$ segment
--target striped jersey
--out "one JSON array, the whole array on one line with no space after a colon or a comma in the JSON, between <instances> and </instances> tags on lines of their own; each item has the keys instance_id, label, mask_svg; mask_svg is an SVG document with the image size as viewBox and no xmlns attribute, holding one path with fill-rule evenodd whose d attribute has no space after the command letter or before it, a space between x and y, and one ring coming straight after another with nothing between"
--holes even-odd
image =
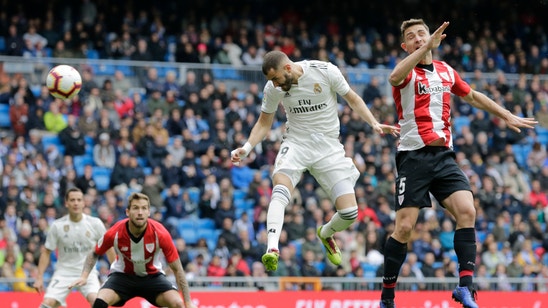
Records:
<instances>
[{"instance_id":1,"label":"striped jersey","mask_svg":"<svg viewBox=\"0 0 548 308\"><path fill-rule=\"evenodd\" d=\"M173 262L179 258L177 250L169 233L164 226L160 223L149 218L146 229L138 239L129 233L129 219L126 218L113 225L98 242L95 249L95 253L99 255L104 255L109 248L114 247L116 255L116 259L111 266L111 272L119 272L131 275L143 276L160 273L164 273L162 268L161 259L161 252L163 253L167 262L169 263Z\"/></svg>"},{"instance_id":2,"label":"striped jersey","mask_svg":"<svg viewBox=\"0 0 548 308\"><path fill-rule=\"evenodd\" d=\"M470 86L462 79L456 71L445 62L434 60L432 65L418 65L411 71L402 84L393 87L393 96L395 101L401 132L400 143L398 147L398 151L409 151L419 149L438 139L443 138L447 147L452 148L453 144L451 130L450 98L452 93L461 97L467 95L471 90Z\"/></svg>"},{"instance_id":3,"label":"striped jersey","mask_svg":"<svg viewBox=\"0 0 548 308\"><path fill-rule=\"evenodd\" d=\"M340 129L340 124L338 116L338 107L337 94L345 96L351 88L339 69L334 65L327 62L313 60L311 61L300 61L295 63L303 68L303 75L299 77L298 84L293 84L291 88L288 92L283 91L280 87L275 87L273 83L269 79L264 88L264 93L261 111L267 113L272 113L276 112L281 102L287 114L287 134L291 136L293 134L308 135L311 133L321 133L327 136L338 137Z\"/></svg>"}]
</instances>

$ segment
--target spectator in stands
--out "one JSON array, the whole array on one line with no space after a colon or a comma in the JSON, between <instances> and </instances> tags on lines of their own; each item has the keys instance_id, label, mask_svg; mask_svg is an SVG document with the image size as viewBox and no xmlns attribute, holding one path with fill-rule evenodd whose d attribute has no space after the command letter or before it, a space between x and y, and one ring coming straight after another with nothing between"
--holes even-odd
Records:
<instances>
[{"instance_id":1,"label":"spectator in stands","mask_svg":"<svg viewBox=\"0 0 548 308\"><path fill-rule=\"evenodd\" d=\"M44 115L44 121L45 127L49 132L58 133L64 129L67 125L63 115L60 111L60 101L56 100L50 104L50 108Z\"/></svg>"},{"instance_id":2,"label":"spectator in stands","mask_svg":"<svg viewBox=\"0 0 548 308\"><path fill-rule=\"evenodd\" d=\"M12 129L17 136L27 136L27 123L29 119L29 105L25 102L24 98L21 94L17 93L14 97L14 103L10 106L9 111L9 116Z\"/></svg>"},{"instance_id":3,"label":"spectator in stands","mask_svg":"<svg viewBox=\"0 0 548 308\"><path fill-rule=\"evenodd\" d=\"M103 167L112 169L115 165L116 161L116 153L115 149L110 140L110 136L106 133L101 133L99 136L99 143L94 146L93 151L93 157L95 165L99 167Z\"/></svg>"},{"instance_id":4,"label":"spectator in stands","mask_svg":"<svg viewBox=\"0 0 548 308\"><path fill-rule=\"evenodd\" d=\"M82 155L85 153L85 148L86 144L84 138L84 136L80 130L77 124L77 117L73 115L69 115L67 118L67 126L63 130L59 132L59 137L60 141L65 147L65 155L73 156Z\"/></svg>"},{"instance_id":5,"label":"spectator in stands","mask_svg":"<svg viewBox=\"0 0 548 308\"><path fill-rule=\"evenodd\" d=\"M121 153L114 167L111 175L110 184L110 188L113 188L119 185L129 185L130 181L132 180L131 175L131 168L129 164L130 155L127 153Z\"/></svg>"}]
</instances>

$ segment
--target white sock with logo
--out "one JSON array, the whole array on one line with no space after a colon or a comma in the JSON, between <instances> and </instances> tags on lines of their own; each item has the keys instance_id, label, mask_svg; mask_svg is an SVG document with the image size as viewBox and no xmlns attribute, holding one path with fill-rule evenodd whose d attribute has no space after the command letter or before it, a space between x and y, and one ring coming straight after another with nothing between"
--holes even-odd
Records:
<instances>
[{"instance_id":1,"label":"white sock with logo","mask_svg":"<svg viewBox=\"0 0 548 308\"><path fill-rule=\"evenodd\" d=\"M285 211L285 207L289 204L291 196L290 190L286 187L282 185L277 185L273 187L272 195L267 214L267 236L268 240L267 245L267 252L272 249L278 250L280 235L283 225Z\"/></svg>"}]
</instances>

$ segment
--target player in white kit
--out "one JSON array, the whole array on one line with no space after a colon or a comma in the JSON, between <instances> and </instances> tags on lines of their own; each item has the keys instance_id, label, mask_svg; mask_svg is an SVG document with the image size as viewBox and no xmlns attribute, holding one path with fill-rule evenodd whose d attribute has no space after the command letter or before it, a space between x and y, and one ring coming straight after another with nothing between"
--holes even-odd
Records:
<instances>
[{"instance_id":1,"label":"player in white kit","mask_svg":"<svg viewBox=\"0 0 548 308\"><path fill-rule=\"evenodd\" d=\"M68 287L72 281L80 277L83 264L88 254L94 249L97 242L107 230L100 219L83 214L84 204L82 191L77 188L70 188L65 195L65 205L68 210L68 214L54 221L47 234L46 240L39 260L38 273L34 286L40 294L44 291L43 275L51 260L51 253L57 250L57 259L56 268L48 286L42 302L39 308L51 308L61 306L66 306L66 299L71 291ZM100 285L97 271L89 277L88 283L79 290L91 305L95 301ZM110 252L109 261L113 260L114 252Z\"/></svg>"},{"instance_id":2,"label":"player in white kit","mask_svg":"<svg viewBox=\"0 0 548 308\"><path fill-rule=\"evenodd\" d=\"M341 254L333 238L334 233L346 229L354 222L358 214L358 209L353 187L360 174L349 156L345 158L345 151L339 139L340 125L338 114L337 94L343 97L352 109L378 133L398 134L400 128L379 123L372 114L361 97L353 91L338 68L330 63L317 60L293 62L282 51L271 51L264 56L262 71L268 80L264 88L264 96L260 115L244 146L231 152L232 163L238 164L266 135L271 128L279 103L283 103L287 116L287 130L277 156L272 176L273 182L272 196L267 215L268 248L261 260L268 271L277 270L280 232L283 226L284 212L291 199L291 193L301 178L303 172L308 171L329 194L336 207L337 212L328 223L318 228L317 233L326 249L328 259L335 265L341 264Z\"/></svg>"}]
</instances>

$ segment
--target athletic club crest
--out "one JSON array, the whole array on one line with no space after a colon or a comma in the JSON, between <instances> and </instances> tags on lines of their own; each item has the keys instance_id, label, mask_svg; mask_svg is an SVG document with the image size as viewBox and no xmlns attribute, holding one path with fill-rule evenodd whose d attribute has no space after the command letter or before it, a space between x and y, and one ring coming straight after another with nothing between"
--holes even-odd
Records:
<instances>
[{"instance_id":1,"label":"athletic club crest","mask_svg":"<svg viewBox=\"0 0 548 308\"><path fill-rule=\"evenodd\" d=\"M150 253L152 253L154 249L154 243L148 243L150 244L145 244L145 246L146 250Z\"/></svg>"},{"instance_id":2,"label":"athletic club crest","mask_svg":"<svg viewBox=\"0 0 548 308\"><path fill-rule=\"evenodd\" d=\"M316 94L320 94L322 91L322 89L320 85L318 84L320 83L315 83L314 86L314 93Z\"/></svg>"}]
</instances>

